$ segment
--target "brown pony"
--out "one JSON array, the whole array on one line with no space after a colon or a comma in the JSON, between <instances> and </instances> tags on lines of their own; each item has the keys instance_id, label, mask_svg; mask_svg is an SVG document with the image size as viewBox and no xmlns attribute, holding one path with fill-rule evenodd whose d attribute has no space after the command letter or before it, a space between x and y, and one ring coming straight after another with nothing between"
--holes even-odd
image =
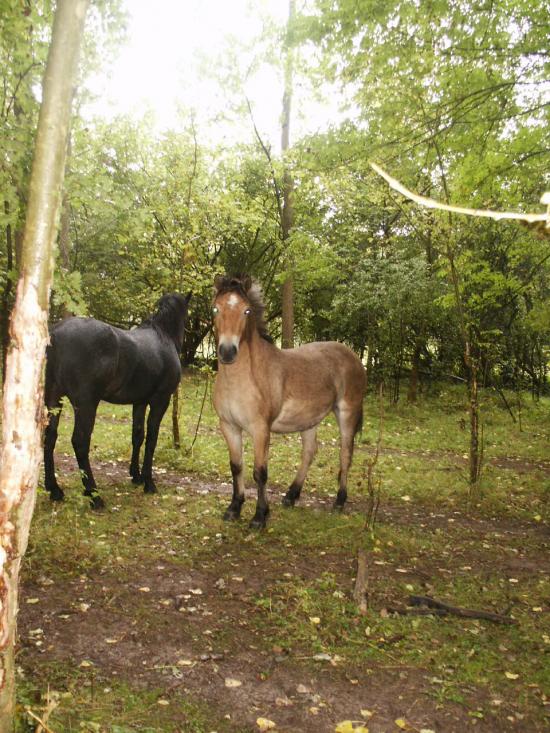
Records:
<instances>
[{"instance_id":1,"label":"brown pony","mask_svg":"<svg viewBox=\"0 0 550 733\"><path fill-rule=\"evenodd\" d=\"M264 308L259 286L248 277L216 276L213 310L219 368L214 389L214 405L220 420L220 427L228 446L233 484L233 498L223 517L228 521L239 518L244 498L244 485L242 459L242 430L252 435L254 454L254 476L258 489L256 511L250 527L264 528L269 511L266 489L270 432L281 433L301 432L302 458L300 467L283 500L283 505L292 506L299 497L309 467L317 450L316 432L318 424L332 410L341 429L339 487L334 508L342 509L347 497L347 477L352 458L354 437L362 422L362 404L366 381L364 368L356 355L348 347L336 342L313 342L294 349L281 350L274 345L267 332L263 317Z\"/></svg>"}]
</instances>

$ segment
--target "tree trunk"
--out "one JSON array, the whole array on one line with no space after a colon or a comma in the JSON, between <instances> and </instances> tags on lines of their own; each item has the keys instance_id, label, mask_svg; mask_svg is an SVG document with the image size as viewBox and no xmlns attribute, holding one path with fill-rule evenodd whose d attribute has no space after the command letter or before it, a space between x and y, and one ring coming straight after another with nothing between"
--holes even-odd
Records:
<instances>
[{"instance_id":1,"label":"tree trunk","mask_svg":"<svg viewBox=\"0 0 550 733\"><path fill-rule=\"evenodd\" d=\"M7 270L6 281L2 295L1 331L2 351L2 386L5 383L7 354L10 341L9 332L9 323L11 312L13 285L13 244L12 227L9 222L6 227L6 238ZM6 215L9 215L9 201L4 201L4 208Z\"/></svg>"},{"instance_id":2,"label":"tree trunk","mask_svg":"<svg viewBox=\"0 0 550 733\"><path fill-rule=\"evenodd\" d=\"M285 61L284 88L282 110L282 127L281 148L284 162L283 185L283 199L281 227L283 248L286 248L294 220L294 213L292 200L293 184L292 178L288 172L285 157L290 145L290 122L292 91L293 68L292 29L295 11L295 0L289 0L289 11L285 47ZM287 273L283 283L282 294L282 348L292 348L294 344L294 286L292 257L286 251L284 255Z\"/></svg>"},{"instance_id":3,"label":"tree trunk","mask_svg":"<svg viewBox=\"0 0 550 733\"><path fill-rule=\"evenodd\" d=\"M412 356L411 371L409 381L407 398L409 403L414 403L417 401L420 363L421 345L419 340L417 338Z\"/></svg>"},{"instance_id":4,"label":"tree trunk","mask_svg":"<svg viewBox=\"0 0 550 733\"><path fill-rule=\"evenodd\" d=\"M43 87L43 96L38 125L30 184L30 191L22 250L21 271L11 323L11 344L6 366L6 378L3 401L2 444L0 462L0 732L10 733L14 726L15 704L14 651L18 602L18 583L20 564L27 545L41 460L41 437L44 420L42 376L45 349L48 339L47 316L54 261L54 252L69 123L72 86L76 73L79 47L88 0L58 0Z\"/></svg>"}]
</instances>

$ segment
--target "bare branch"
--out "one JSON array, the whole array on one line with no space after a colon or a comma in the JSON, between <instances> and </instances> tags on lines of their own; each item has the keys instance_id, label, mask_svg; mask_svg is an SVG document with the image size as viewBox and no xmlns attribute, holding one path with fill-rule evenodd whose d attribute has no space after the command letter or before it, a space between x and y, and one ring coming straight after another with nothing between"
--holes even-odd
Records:
<instances>
[{"instance_id":1,"label":"bare branch","mask_svg":"<svg viewBox=\"0 0 550 733\"><path fill-rule=\"evenodd\" d=\"M456 213L479 217L490 218L497 221L507 219L522 221L530 223L545 222L546 228L550 230L550 217L548 213L536 214L532 213L526 214L514 212L503 212L481 209L475 209L441 203L433 199L416 194L407 189L404 185L392 177L374 162L370 162L371 168L383 178L387 181L391 188L397 191L407 198L422 206L432 209L438 209ZM543 195L543 203L546 202Z\"/></svg>"}]
</instances>

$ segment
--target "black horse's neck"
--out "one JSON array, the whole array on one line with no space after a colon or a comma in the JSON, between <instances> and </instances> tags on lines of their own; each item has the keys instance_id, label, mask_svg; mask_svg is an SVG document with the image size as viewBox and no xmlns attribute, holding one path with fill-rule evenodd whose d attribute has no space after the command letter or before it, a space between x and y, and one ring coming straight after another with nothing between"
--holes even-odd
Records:
<instances>
[{"instance_id":1,"label":"black horse's neck","mask_svg":"<svg viewBox=\"0 0 550 733\"><path fill-rule=\"evenodd\" d=\"M188 298L175 293L163 296L159 301L157 312L143 325L150 325L172 340L179 354L182 349L186 322Z\"/></svg>"}]
</instances>

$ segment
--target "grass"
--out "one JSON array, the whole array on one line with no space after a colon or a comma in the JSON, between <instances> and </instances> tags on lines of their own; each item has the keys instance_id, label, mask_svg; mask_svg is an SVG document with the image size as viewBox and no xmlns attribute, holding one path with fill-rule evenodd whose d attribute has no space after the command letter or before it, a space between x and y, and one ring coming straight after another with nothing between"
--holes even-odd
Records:
<instances>
[{"instance_id":1,"label":"grass","mask_svg":"<svg viewBox=\"0 0 550 733\"><path fill-rule=\"evenodd\" d=\"M377 469L382 480L382 514L374 538L365 535L360 499L364 488L365 463L377 439L377 399L366 398L365 421L349 482L351 509L340 516L327 510L335 493L338 461L338 430L332 418L325 419L319 430L320 449L303 492L301 505L289 512L274 501L267 532L250 533L244 524L228 525L219 519L229 498L212 492L189 495L185 478L217 485L230 480L227 453L208 397L195 444L191 447L205 386L201 377L188 373L182 385L182 450L172 448L169 416L163 421L155 461L161 492L149 498L122 477L130 458L130 408L101 404L92 444L92 465L103 462L100 487L109 509L93 515L81 493L77 475L59 477L66 490L65 504L52 507L44 493L40 493L24 568L25 582L61 584L99 576L122 588L161 557L182 573L200 570L217 578L240 574L255 578L255 586L248 591L246 625L261 655L280 648L295 664L316 670L321 663L314 655L327 655L351 678L398 666L405 677L412 668L426 676L426 689L435 706L459 704L474 721L497 721L506 707L506 718L543 730L545 701L550 694L549 666L542 663L550 648L547 615L550 583L540 556L545 541L538 530L548 519L549 476L547 458L550 423L550 401L524 401L521 430L493 394L484 395L485 463L481 498L471 514L467 513L465 394L457 388L442 388L417 405L385 405L383 447ZM69 662L42 662L38 654L19 685L20 705L40 708L48 686L63 695L50 720L55 733L81 730L120 733L184 730L193 733L248 730L244 724L236 728L198 695L174 692L164 706L165 689L137 688L134 680L91 678L90 673ZM410 593L428 594L456 605L513 613L518 626L499 626L480 621L387 615L385 607L404 604ZM274 436L269 466L270 484L284 492L300 458L300 436ZM369 614L360 617L350 597L358 548L369 549ZM235 646L235 621L229 609L212 622L212 643ZM144 627L153 629L159 612L152 597L134 601L133 611ZM71 409L64 411L57 453L70 453ZM252 485L250 444L245 447L246 481ZM163 471L172 471L182 479L179 483L163 482ZM18 731L34 730L22 712ZM242 509L246 521L253 515L253 501Z\"/></svg>"}]
</instances>

